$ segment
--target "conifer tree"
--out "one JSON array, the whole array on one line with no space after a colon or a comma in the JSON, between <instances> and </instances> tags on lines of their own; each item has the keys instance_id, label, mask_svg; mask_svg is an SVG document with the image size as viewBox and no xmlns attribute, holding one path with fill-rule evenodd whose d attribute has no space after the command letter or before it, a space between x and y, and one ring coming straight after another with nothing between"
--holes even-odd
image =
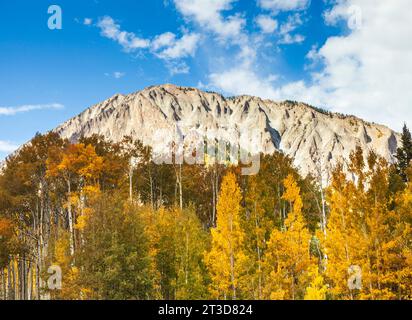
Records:
<instances>
[{"instance_id":1,"label":"conifer tree","mask_svg":"<svg viewBox=\"0 0 412 320\"><path fill-rule=\"evenodd\" d=\"M412 137L410 132L405 123L404 125L401 138L401 142L402 146L401 147L397 149L397 152L396 157L398 161L398 171L401 176L404 180L405 181L407 181L408 177L406 171L410 165L410 164L412 160Z\"/></svg>"}]
</instances>

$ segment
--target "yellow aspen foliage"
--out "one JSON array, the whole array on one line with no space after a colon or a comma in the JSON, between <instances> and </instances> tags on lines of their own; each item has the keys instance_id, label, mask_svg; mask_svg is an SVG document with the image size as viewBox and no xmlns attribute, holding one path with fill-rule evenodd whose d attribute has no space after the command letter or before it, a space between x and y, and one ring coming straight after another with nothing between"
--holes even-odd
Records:
<instances>
[{"instance_id":1,"label":"yellow aspen foliage","mask_svg":"<svg viewBox=\"0 0 412 320\"><path fill-rule=\"evenodd\" d=\"M308 273L308 275L311 280L309 285L306 289L306 294L305 292L304 300L326 300L327 286L324 282L324 280L323 276L319 273L319 269L317 265L313 265L309 268Z\"/></svg>"},{"instance_id":2,"label":"yellow aspen foliage","mask_svg":"<svg viewBox=\"0 0 412 320\"><path fill-rule=\"evenodd\" d=\"M241 193L234 174L229 172L223 179L217 207L217 219L216 228L211 229L212 241L211 251L205 254L205 261L210 273L212 282L211 287L211 293L213 298L220 299L236 299L241 296L238 286L244 270L244 266L247 259L243 247L243 243L245 236L244 232L241 227L241 220L240 216L241 208L240 204L241 200Z\"/></svg>"},{"instance_id":3,"label":"yellow aspen foliage","mask_svg":"<svg viewBox=\"0 0 412 320\"><path fill-rule=\"evenodd\" d=\"M348 270L354 265L361 270L365 271L367 265L365 255L367 244L365 238L361 232L360 212L355 208L356 198L356 188L352 182L347 182L342 166L337 166L333 173L332 183L328 191L328 200L330 208L330 213L328 221L326 236L320 237L326 261L326 270L325 274L329 281L330 287L330 292L334 298L343 299L353 299L360 288L360 283L353 286L348 286L348 280L350 276Z\"/></svg>"},{"instance_id":4,"label":"yellow aspen foliage","mask_svg":"<svg viewBox=\"0 0 412 320\"><path fill-rule=\"evenodd\" d=\"M203 259L204 251L206 250L207 234L202 228L194 212L190 209L180 210L180 208L166 209L161 207L158 211L153 211L147 207L143 209L146 229L145 232L149 241L150 271L153 280L152 284L154 291L154 297L158 299L190 299L207 297Z\"/></svg>"},{"instance_id":5,"label":"yellow aspen foliage","mask_svg":"<svg viewBox=\"0 0 412 320\"><path fill-rule=\"evenodd\" d=\"M300 299L304 297L306 287L305 278L305 274L313 263L310 254L310 245L311 235L305 224L302 212L303 203L300 194L300 189L292 175L289 175L284 181L284 185L286 190L282 198L292 204L292 209L284 223L282 230L273 229L266 251L265 268L267 274L265 293L267 298L274 299Z\"/></svg>"},{"instance_id":6,"label":"yellow aspen foliage","mask_svg":"<svg viewBox=\"0 0 412 320\"><path fill-rule=\"evenodd\" d=\"M143 209L143 215L145 230L145 234L147 235L149 242L149 247L148 254L150 263L149 266L150 273L152 276L153 298L156 299L162 299L163 297L162 275L158 268L159 256L161 252L161 239L163 231L173 232L173 227L171 222L173 219L164 208L161 208L156 212L151 209L153 208L145 207Z\"/></svg>"},{"instance_id":7,"label":"yellow aspen foliage","mask_svg":"<svg viewBox=\"0 0 412 320\"><path fill-rule=\"evenodd\" d=\"M274 223L271 211L268 215L263 206L264 196L259 188L257 176L251 176L248 180L248 185L247 192L245 196L245 200L246 206L245 211L244 228L246 232L245 244L246 246L249 263L247 267L248 269L248 276L244 278L242 285L242 290L248 294L243 298L252 299L262 299L263 295L264 280L263 273L263 263L267 242L267 237L273 228Z\"/></svg>"},{"instance_id":8,"label":"yellow aspen foliage","mask_svg":"<svg viewBox=\"0 0 412 320\"><path fill-rule=\"evenodd\" d=\"M98 200L101 193L99 186L95 185L85 186L82 190L81 194L75 194L72 196L71 205L81 208L80 213L74 226L76 230L82 231L86 228L88 220L93 213L93 207L94 203Z\"/></svg>"},{"instance_id":9,"label":"yellow aspen foliage","mask_svg":"<svg viewBox=\"0 0 412 320\"><path fill-rule=\"evenodd\" d=\"M411 281L412 275L409 260L411 249L411 231L407 216L411 213L407 198L408 188L395 196L395 206L393 211L389 209L392 202L389 196L389 170L386 161L377 157L374 153L370 153L368 159L369 170L365 171L364 164L360 165L360 153L358 149L351 157L352 161L350 168L351 172L359 178L356 184L352 181L347 181L341 166L337 167L333 173L332 183L328 192L328 200L330 208L330 213L327 230L327 236L321 238L323 246L322 250L326 257L326 277L330 287L330 291L332 299L373 299L377 300L404 299L411 296Z\"/></svg>"},{"instance_id":10,"label":"yellow aspen foliage","mask_svg":"<svg viewBox=\"0 0 412 320\"><path fill-rule=\"evenodd\" d=\"M392 278L396 285L394 289L397 299L412 299L412 225L412 170L409 170L409 182L405 190L399 193L396 198L396 208L392 213L392 223L396 226L392 232L394 235L393 239L384 244L385 248L389 254L384 258L392 267ZM394 266L398 268L394 271Z\"/></svg>"},{"instance_id":11,"label":"yellow aspen foliage","mask_svg":"<svg viewBox=\"0 0 412 320\"><path fill-rule=\"evenodd\" d=\"M53 265L60 266L62 273L62 286L61 290L51 291L52 298L67 300L76 300L81 298L80 294L79 273L79 269L74 265L73 260L69 252L70 244L69 237L69 233L61 231L61 235L54 245L54 252Z\"/></svg>"}]
</instances>

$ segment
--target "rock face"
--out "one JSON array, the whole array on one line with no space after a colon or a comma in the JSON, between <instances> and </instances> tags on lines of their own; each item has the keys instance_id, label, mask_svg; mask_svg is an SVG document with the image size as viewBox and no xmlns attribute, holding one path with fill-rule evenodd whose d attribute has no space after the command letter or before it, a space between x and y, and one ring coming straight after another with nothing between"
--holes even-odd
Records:
<instances>
[{"instance_id":1,"label":"rock face","mask_svg":"<svg viewBox=\"0 0 412 320\"><path fill-rule=\"evenodd\" d=\"M399 135L385 126L369 123L355 117L324 112L303 103L289 102L275 102L249 96L226 98L219 94L206 92L193 88L179 87L172 85L163 85L148 88L129 95L117 95L88 109L55 129L62 137L74 141L81 137L96 134L102 135L115 142L122 140L123 136L128 136L160 150L164 141L160 141L156 134L160 131L169 132L169 137L176 131L182 136L190 135L193 131L210 139L223 139L230 142L238 142L241 148L251 152L273 153L277 149L294 158L294 163L303 175L316 172L321 168L332 165L338 161L348 159L351 151L358 145L364 150L373 150L391 162L399 141Z\"/></svg>"}]
</instances>

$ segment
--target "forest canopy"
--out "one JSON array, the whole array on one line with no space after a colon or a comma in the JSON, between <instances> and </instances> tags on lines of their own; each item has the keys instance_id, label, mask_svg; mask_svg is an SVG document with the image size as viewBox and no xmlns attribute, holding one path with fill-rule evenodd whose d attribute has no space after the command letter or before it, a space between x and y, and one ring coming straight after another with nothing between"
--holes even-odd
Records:
<instances>
[{"instance_id":1,"label":"forest canopy","mask_svg":"<svg viewBox=\"0 0 412 320\"><path fill-rule=\"evenodd\" d=\"M303 299L314 300L337 299L412 299L412 167L412 145L409 130L404 126L403 145L397 152L398 163L390 164L373 152L366 154L359 148L353 151L348 165L339 164L332 170L329 185L325 187L318 176L301 177L289 158L280 153L261 155L260 172L254 176L242 176L239 167L215 163L208 165L158 165L151 162L151 149L127 137L120 143L112 143L99 136L81 138L78 143L71 143L52 133L37 136L8 159L0 175L0 299ZM62 281L59 289L48 287L49 269L52 265L61 269Z\"/></svg>"}]
</instances>

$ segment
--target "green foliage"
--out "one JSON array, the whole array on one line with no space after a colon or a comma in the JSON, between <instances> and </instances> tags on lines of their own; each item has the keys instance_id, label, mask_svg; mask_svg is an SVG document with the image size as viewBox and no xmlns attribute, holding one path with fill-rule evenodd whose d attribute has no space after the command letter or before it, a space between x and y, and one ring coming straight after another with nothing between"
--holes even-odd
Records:
<instances>
[{"instance_id":1,"label":"green foliage","mask_svg":"<svg viewBox=\"0 0 412 320\"><path fill-rule=\"evenodd\" d=\"M138 209L126 203L120 194L103 194L97 199L92 207L92 211L82 235L82 249L75 258L80 269L80 281L86 292L91 292L91 298L104 299L150 299L152 288L152 279L149 271L150 263L148 252L149 248L147 236L144 232L144 225L141 213Z\"/></svg>"},{"instance_id":2,"label":"green foliage","mask_svg":"<svg viewBox=\"0 0 412 320\"><path fill-rule=\"evenodd\" d=\"M405 123L403 130L401 138L401 142L402 146L401 147L397 149L397 152L396 157L398 161L398 174L402 177L405 182L408 181L407 172L407 171L411 164L412 158L412 138L411 134Z\"/></svg>"}]
</instances>

